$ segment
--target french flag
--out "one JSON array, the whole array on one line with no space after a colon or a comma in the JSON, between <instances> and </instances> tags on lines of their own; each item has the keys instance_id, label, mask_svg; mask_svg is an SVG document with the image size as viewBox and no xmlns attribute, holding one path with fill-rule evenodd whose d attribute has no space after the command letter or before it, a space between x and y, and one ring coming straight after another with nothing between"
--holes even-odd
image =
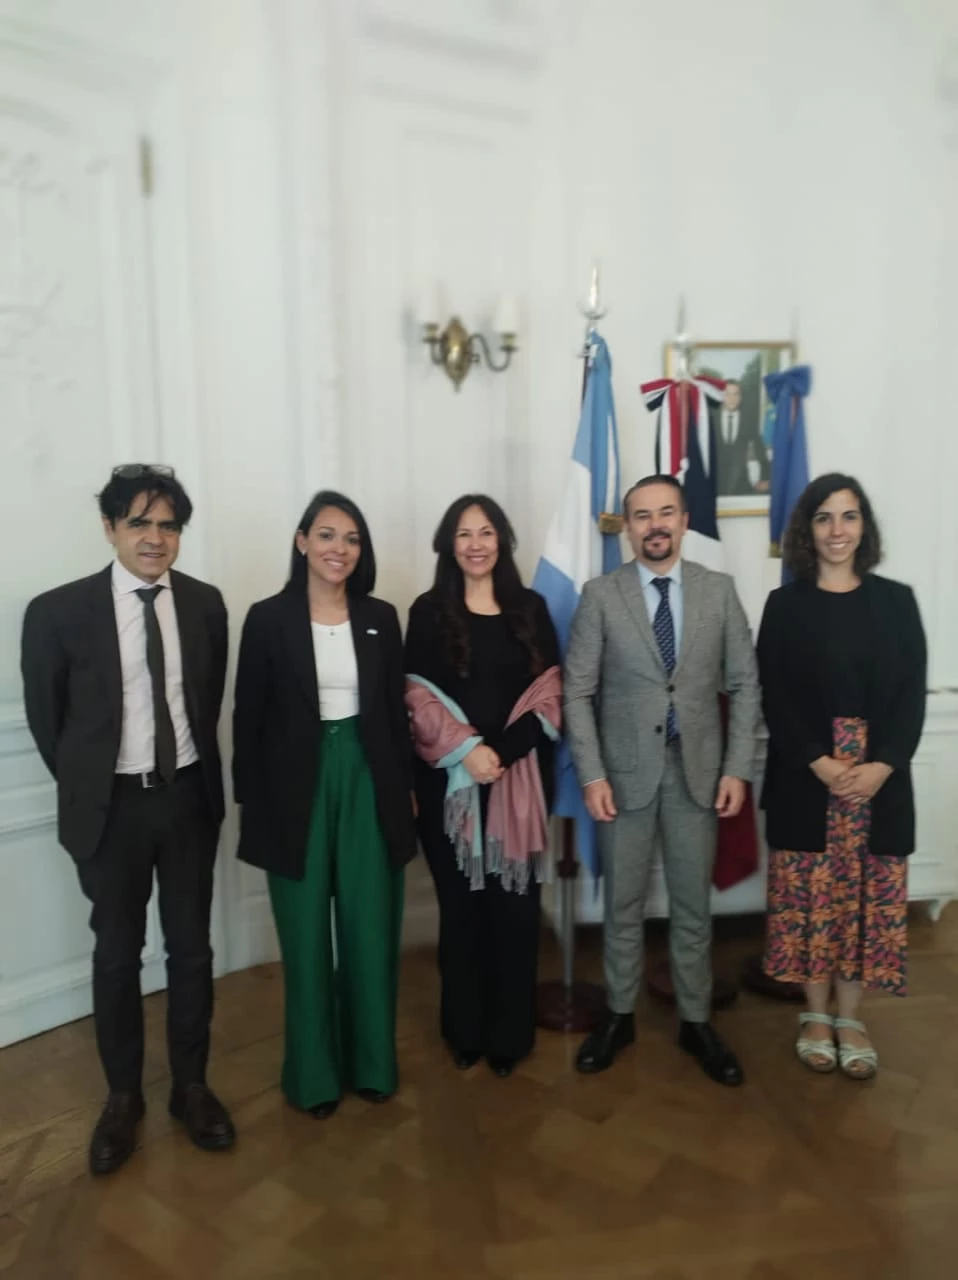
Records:
<instances>
[{"instance_id":1,"label":"french flag","mask_svg":"<svg viewBox=\"0 0 958 1280\"><path fill-rule=\"evenodd\" d=\"M562 494L531 586L544 597L557 632L561 653L565 656L571 622L585 582L620 566L620 475L617 426L611 383L611 363L606 342L593 330L589 336L590 345L579 424ZM598 873L594 825L585 808L567 744L563 738L556 754L556 816L575 819L579 859L595 877Z\"/></svg>"},{"instance_id":2,"label":"french flag","mask_svg":"<svg viewBox=\"0 0 958 1280\"><path fill-rule=\"evenodd\" d=\"M642 384L641 390L647 409L658 414L655 454L656 472L675 476L683 484L689 513L689 529L683 546L688 558L713 569L724 570L724 558L717 525L717 457L710 404L721 404L725 385L723 381L705 377L697 377L686 380L660 379Z\"/></svg>"}]
</instances>

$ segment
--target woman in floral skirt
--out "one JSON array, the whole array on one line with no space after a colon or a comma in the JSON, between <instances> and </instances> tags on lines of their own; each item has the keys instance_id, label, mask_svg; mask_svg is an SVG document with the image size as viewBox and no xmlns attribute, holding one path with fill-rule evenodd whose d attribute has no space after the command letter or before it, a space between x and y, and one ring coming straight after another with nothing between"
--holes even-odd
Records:
<instances>
[{"instance_id":1,"label":"woman in floral skirt","mask_svg":"<svg viewBox=\"0 0 958 1280\"><path fill-rule=\"evenodd\" d=\"M783 547L784 560L794 580L769 595L758 638L758 654L769 746L763 798L770 855L765 970L772 978L805 986L807 1009L801 1015L797 1054L809 1068L823 1073L839 1067L854 1079L874 1076L879 1059L858 1012L864 988L906 994L906 858L915 848L915 816L910 764L920 738L925 713L926 643L912 589L871 572L881 559L880 533L867 497L854 477L831 473L814 480L799 499Z\"/></svg>"}]
</instances>

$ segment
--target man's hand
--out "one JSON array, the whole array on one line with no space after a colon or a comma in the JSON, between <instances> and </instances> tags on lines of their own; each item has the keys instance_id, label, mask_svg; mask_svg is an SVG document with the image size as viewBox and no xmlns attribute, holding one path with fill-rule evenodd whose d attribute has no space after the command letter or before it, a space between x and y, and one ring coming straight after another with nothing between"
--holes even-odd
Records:
<instances>
[{"instance_id":1,"label":"man's hand","mask_svg":"<svg viewBox=\"0 0 958 1280\"><path fill-rule=\"evenodd\" d=\"M719 781L715 805L716 812L720 818L728 818L735 817L740 811L745 801L746 785L742 779L729 776L722 776Z\"/></svg>"},{"instance_id":2,"label":"man's hand","mask_svg":"<svg viewBox=\"0 0 958 1280\"><path fill-rule=\"evenodd\" d=\"M607 780L603 779L588 784L583 791L584 800L589 814L596 822L611 822L617 815L617 809L614 802L612 789Z\"/></svg>"}]
</instances>

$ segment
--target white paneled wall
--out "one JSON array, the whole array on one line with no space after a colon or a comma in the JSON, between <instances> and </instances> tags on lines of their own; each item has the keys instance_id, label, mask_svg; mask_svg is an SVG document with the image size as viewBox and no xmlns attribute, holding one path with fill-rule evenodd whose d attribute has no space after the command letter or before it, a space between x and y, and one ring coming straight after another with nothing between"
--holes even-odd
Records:
<instances>
[{"instance_id":1,"label":"white paneled wall","mask_svg":"<svg viewBox=\"0 0 958 1280\"><path fill-rule=\"evenodd\" d=\"M282 584L292 529L312 490L337 483L365 507L376 539L381 593L404 608L431 578L431 535L443 507L463 490L489 490L514 517L524 570L532 572L574 430L579 379L580 301L594 256L601 261L626 477L650 468L652 432L636 384L657 372L681 292L699 338L798 337L816 378L809 414L813 467L854 469L872 490L887 530L889 571L916 583L929 630L935 688L958 688L958 595L952 548L958 539L958 446L944 376L958 342L954 225L958 207L958 12L937 0L806 0L806 4L536 0L169 0L0 0L0 443L4 568L0 589L0 1042L28 1034L88 1009L86 909L54 833L53 792L24 729L18 674L18 622L30 594L106 562L91 496L114 461L156 457L177 466L197 503L181 564L224 588L235 642L246 607ZM501 293L519 298L522 347L508 375L473 369L459 394L429 362L416 325L416 302L437 285L469 326L489 328ZM958 728L949 694L938 694L917 767L922 822L914 891L936 898L954 890L958 820L949 781L958 763ZM218 969L240 967L276 954L262 875L235 863L235 813L225 825L213 926ZM724 521L729 557L753 622L774 577L763 520ZM414 933L429 917L419 869L408 915ZM145 959L147 986L164 981L155 926ZM141 138L152 144L153 192L141 190Z\"/></svg>"}]
</instances>

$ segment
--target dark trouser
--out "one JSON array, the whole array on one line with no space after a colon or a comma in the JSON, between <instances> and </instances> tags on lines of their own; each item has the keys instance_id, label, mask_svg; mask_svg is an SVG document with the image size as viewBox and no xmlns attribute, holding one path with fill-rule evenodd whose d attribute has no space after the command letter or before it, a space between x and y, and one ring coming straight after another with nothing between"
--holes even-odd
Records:
<instances>
[{"instance_id":1,"label":"dark trouser","mask_svg":"<svg viewBox=\"0 0 958 1280\"><path fill-rule=\"evenodd\" d=\"M93 905L90 924L95 936L93 959L94 1013L98 1048L110 1091L135 1093L141 1090L144 1049L143 1013L140 986L141 955L145 940L146 912L156 871L159 909L166 949L168 992L167 1036L170 1067L175 1086L205 1081L213 1001L212 966L209 927L218 828L210 813L199 765L180 774L170 786L145 791L136 781L117 778L103 839L93 859L77 864L81 888Z\"/></svg>"},{"instance_id":2,"label":"dark trouser","mask_svg":"<svg viewBox=\"0 0 958 1280\"><path fill-rule=\"evenodd\" d=\"M467 876L458 868L455 852L443 830L441 792L420 788L420 837L435 885L440 909L439 965L441 982L441 1033L451 1048L516 1059L531 1052L535 1039L540 887L533 879L526 894L504 891L496 877L486 877L485 889L472 892Z\"/></svg>"}]
</instances>

